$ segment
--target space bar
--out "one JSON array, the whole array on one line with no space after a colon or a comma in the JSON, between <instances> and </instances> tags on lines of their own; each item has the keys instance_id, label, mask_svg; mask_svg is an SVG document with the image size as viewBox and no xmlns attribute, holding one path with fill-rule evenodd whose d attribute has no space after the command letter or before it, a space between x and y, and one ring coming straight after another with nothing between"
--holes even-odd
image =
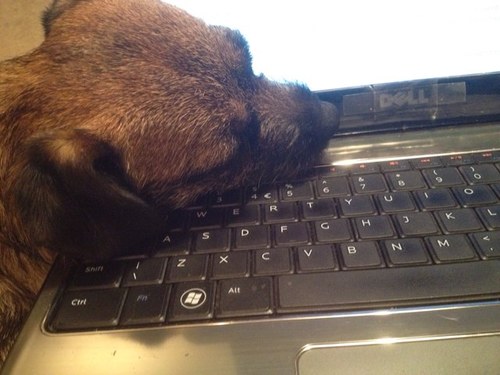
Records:
<instances>
[{"instance_id":1,"label":"space bar","mask_svg":"<svg viewBox=\"0 0 500 375\"><path fill-rule=\"evenodd\" d=\"M415 304L433 301L437 302L460 299L463 295L468 299L490 298L496 295L500 295L500 260L454 264L438 265L404 268L398 268L307 274L297 274L278 277L279 304L278 310L283 312L301 310L320 310L325 308L342 309L353 307L365 307L387 305Z\"/></svg>"}]
</instances>

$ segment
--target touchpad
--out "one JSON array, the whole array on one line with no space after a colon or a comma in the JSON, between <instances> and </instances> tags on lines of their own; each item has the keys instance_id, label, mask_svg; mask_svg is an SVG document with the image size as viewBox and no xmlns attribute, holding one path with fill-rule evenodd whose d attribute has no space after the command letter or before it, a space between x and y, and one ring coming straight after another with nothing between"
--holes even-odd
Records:
<instances>
[{"instance_id":1,"label":"touchpad","mask_svg":"<svg viewBox=\"0 0 500 375\"><path fill-rule=\"evenodd\" d=\"M344 343L328 345L311 345L304 347L297 359L297 367L299 375L344 374L474 374L496 374L500 367L500 357L499 353L500 341L500 336L486 336L482 337L443 339L438 340L426 339L415 341L380 340Z\"/></svg>"}]
</instances>

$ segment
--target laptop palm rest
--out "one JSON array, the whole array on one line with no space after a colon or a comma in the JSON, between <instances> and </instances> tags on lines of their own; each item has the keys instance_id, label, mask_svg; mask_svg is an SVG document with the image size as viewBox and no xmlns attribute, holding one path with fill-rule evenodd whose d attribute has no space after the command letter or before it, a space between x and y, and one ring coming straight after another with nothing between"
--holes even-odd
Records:
<instances>
[{"instance_id":1,"label":"laptop palm rest","mask_svg":"<svg viewBox=\"0 0 500 375\"><path fill-rule=\"evenodd\" d=\"M496 374L500 366L500 357L498 351L500 343L500 335L494 336L480 336L468 338L459 337L435 339L431 338L398 340L394 339L382 339L369 341L346 342L337 344L313 345L305 346L297 358L297 372L301 375L344 374L440 374L471 374L475 373L488 374Z\"/></svg>"}]
</instances>

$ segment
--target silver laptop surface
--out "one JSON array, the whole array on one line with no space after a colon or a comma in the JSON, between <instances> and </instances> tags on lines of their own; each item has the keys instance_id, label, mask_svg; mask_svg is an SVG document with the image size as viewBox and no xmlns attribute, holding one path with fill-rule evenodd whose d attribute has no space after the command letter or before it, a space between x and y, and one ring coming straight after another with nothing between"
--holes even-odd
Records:
<instances>
[{"instance_id":1,"label":"silver laptop surface","mask_svg":"<svg viewBox=\"0 0 500 375\"><path fill-rule=\"evenodd\" d=\"M494 1L458 2L419 2L412 5L389 1L330 5L317 0L306 3L210 2L185 1L173 2L210 22L239 28L249 41L256 71L275 79L292 79L304 82L340 109L340 129L324 153L323 163L304 179L248 186L237 191L214 193L196 205L172 216L168 223L169 235L151 257L120 259L110 263L79 264L57 261L1 373L10 374L347 374L383 373L495 374L500 372L500 77L500 4Z\"/></svg>"}]
</instances>

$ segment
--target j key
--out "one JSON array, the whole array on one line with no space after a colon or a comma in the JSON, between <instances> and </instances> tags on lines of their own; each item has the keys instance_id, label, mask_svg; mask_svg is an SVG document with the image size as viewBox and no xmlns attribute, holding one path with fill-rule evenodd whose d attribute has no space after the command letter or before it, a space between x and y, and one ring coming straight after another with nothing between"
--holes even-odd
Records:
<instances>
[{"instance_id":1,"label":"j key","mask_svg":"<svg viewBox=\"0 0 500 375\"><path fill-rule=\"evenodd\" d=\"M264 219L266 223L289 222L298 220L298 205L294 202L282 202L280 203L276 203L264 205Z\"/></svg>"},{"instance_id":2,"label":"j key","mask_svg":"<svg viewBox=\"0 0 500 375\"><path fill-rule=\"evenodd\" d=\"M382 211L386 213L392 213L404 211L412 211L416 208L412 200L409 192L401 191L396 192L386 193L376 195Z\"/></svg>"},{"instance_id":3,"label":"j key","mask_svg":"<svg viewBox=\"0 0 500 375\"><path fill-rule=\"evenodd\" d=\"M496 205L494 206L479 208L478 207L477 211L481 218L485 222L489 229L500 229L500 205Z\"/></svg>"},{"instance_id":4,"label":"j key","mask_svg":"<svg viewBox=\"0 0 500 375\"><path fill-rule=\"evenodd\" d=\"M308 231L308 227L307 223L303 222L295 223L277 224L272 227L274 227L276 244L279 246L282 245L287 245L291 246L308 244L310 241Z\"/></svg>"},{"instance_id":5,"label":"j key","mask_svg":"<svg viewBox=\"0 0 500 375\"><path fill-rule=\"evenodd\" d=\"M339 199L341 211L344 216L360 216L372 214L376 213L376 209L370 196L364 195L360 195L358 196L353 196Z\"/></svg>"},{"instance_id":6,"label":"j key","mask_svg":"<svg viewBox=\"0 0 500 375\"><path fill-rule=\"evenodd\" d=\"M387 190L387 188L383 176L380 174L372 174L370 175L360 175L351 177L351 181L355 192L359 194L364 193L369 193L382 192Z\"/></svg>"},{"instance_id":7,"label":"j key","mask_svg":"<svg viewBox=\"0 0 500 375\"><path fill-rule=\"evenodd\" d=\"M449 189L432 189L419 191L415 193L418 200L423 209L427 210L431 210L456 207L457 205L456 201L451 193Z\"/></svg>"},{"instance_id":8,"label":"j key","mask_svg":"<svg viewBox=\"0 0 500 375\"><path fill-rule=\"evenodd\" d=\"M248 275L248 252L243 251L239 252L233 252L213 254L212 257L212 276L215 278L227 278L244 277Z\"/></svg>"},{"instance_id":9,"label":"j key","mask_svg":"<svg viewBox=\"0 0 500 375\"><path fill-rule=\"evenodd\" d=\"M366 268L379 267L383 266L383 262L379 253L376 243L371 241L364 242L361 242L342 244L341 243L340 248L345 268L349 269L352 268Z\"/></svg>"},{"instance_id":10,"label":"j key","mask_svg":"<svg viewBox=\"0 0 500 375\"><path fill-rule=\"evenodd\" d=\"M454 210L448 210L440 211L436 213L437 216L444 228L446 232L450 233L457 232L471 232L483 230L483 228L480 222L475 213L472 209L456 209Z\"/></svg>"},{"instance_id":11,"label":"j key","mask_svg":"<svg viewBox=\"0 0 500 375\"><path fill-rule=\"evenodd\" d=\"M207 256L203 255L191 255L186 257L180 256L172 257L169 262L170 266L169 274L167 280L168 281L184 281L201 280L205 278L206 272Z\"/></svg>"},{"instance_id":12,"label":"j key","mask_svg":"<svg viewBox=\"0 0 500 375\"><path fill-rule=\"evenodd\" d=\"M429 183L432 187L444 187L460 185L464 185L465 183L457 169L452 167L446 168L435 168L423 170L423 174Z\"/></svg>"},{"instance_id":13,"label":"j key","mask_svg":"<svg viewBox=\"0 0 500 375\"><path fill-rule=\"evenodd\" d=\"M340 242L349 241L353 239L353 237L348 219L333 219L335 220L319 221L315 222L314 225L316 236L316 240L320 243Z\"/></svg>"},{"instance_id":14,"label":"j key","mask_svg":"<svg viewBox=\"0 0 500 375\"><path fill-rule=\"evenodd\" d=\"M475 233L471 236L475 242L480 251L485 258L493 258L500 257L500 231L493 232L489 232Z\"/></svg>"},{"instance_id":15,"label":"j key","mask_svg":"<svg viewBox=\"0 0 500 375\"><path fill-rule=\"evenodd\" d=\"M279 276L277 280L279 305L278 311L316 311L327 308L334 309L345 309L349 307L359 307L364 308L375 300L386 306L394 306L407 304L409 302L445 299L449 300L455 298L463 300L464 296L498 296L498 261L494 261L472 262L410 267L397 267L386 269L359 270L355 272L328 272L286 275Z\"/></svg>"},{"instance_id":16,"label":"j key","mask_svg":"<svg viewBox=\"0 0 500 375\"><path fill-rule=\"evenodd\" d=\"M423 189L427 187L423 178L419 171L400 171L402 172L388 173L386 175L390 183L393 190L410 190Z\"/></svg>"},{"instance_id":17,"label":"j key","mask_svg":"<svg viewBox=\"0 0 500 375\"><path fill-rule=\"evenodd\" d=\"M195 244L194 251L197 253L210 252L227 251L229 250L230 236L230 229L215 229L213 230L207 230L195 233L194 235L195 241L194 239Z\"/></svg>"},{"instance_id":18,"label":"j key","mask_svg":"<svg viewBox=\"0 0 500 375\"><path fill-rule=\"evenodd\" d=\"M491 183L500 181L500 173L493 165L487 164L483 164L479 165L474 165L459 167L460 170L464 175L467 181L471 184Z\"/></svg>"},{"instance_id":19,"label":"j key","mask_svg":"<svg viewBox=\"0 0 500 375\"><path fill-rule=\"evenodd\" d=\"M162 283L166 267L167 259L163 258L148 258L150 259L137 260L130 263L124 278L124 286L131 286L153 284L158 284Z\"/></svg>"},{"instance_id":20,"label":"j key","mask_svg":"<svg viewBox=\"0 0 500 375\"><path fill-rule=\"evenodd\" d=\"M297 250L297 256L298 260L299 272L307 272L316 271L331 270L336 268L336 264L335 259L333 252L332 246L328 245L317 245L315 246L299 247Z\"/></svg>"},{"instance_id":21,"label":"j key","mask_svg":"<svg viewBox=\"0 0 500 375\"><path fill-rule=\"evenodd\" d=\"M319 197L340 197L347 196L351 194L349 187L348 181L346 177L329 177L320 179L316 182L316 186Z\"/></svg>"},{"instance_id":22,"label":"j key","mask_svg":"<svg viewBox=\"0 0 500 375\"><path fill-rule=\"evenodd\" d=\"M438 261L445 262L449 261L470 260L477 258L474 250L465 235L447 235L445 236L435 236L427 238L429 244L433 251L433 253Z\"/></svg>"},{"instance_id":23,"label":"j key","mask_svg":"<svg viewBox=\"0 0 500 375\"><path fill-rule=\"evenodd\" d=\"M270 246L270 234L268 226L247 226L249 227L234 228L235 238L235 245L236 249L247 249L264 248Z\"/></svg>"},{"instance_id":24,"label":"j key","mask_svg":"<svg viewBox=\"0 0 500 375\"><path fill-rule=\"evenodd\" d=\"M429 261L423 241L420 239L410 238L412 239L402 239L388 240L384 241L384 246L389 259L392 265L407 265L428 263Z\"/></svg>"},{"instance_id":25,"label":"j key","mask_svg":"<svg viewBox=\"0 0 500 375\"><path fill-rule=\"evenodd\" d=\"M309 220L323 218L333 218L336 216L334 206L332 200L328 199L322 199L318 200L301 202L302 212L304 220Z\"/></svg>"},{"instance_id":26,"label":"j key","mask_svg":"<svg viewBox=\"0 0 500 375\"><path fill-rule=\"evenodd\" d=\"M68 291L64 295L60 303L58 311L52 323L53 328L60 330L76 329L81 328L95 328L116 326L118 323L119 315L125 296L126 289L117 289Z\"/></svg>"},{"instance_id":27,"label":"j key","mask_svg":"<svg viewBox=\"0 0 500 375\"><path fill-rule=\"evenodd\" d=\"M213 318L213 287L212 283L204 282L192 282L190 283L183 283L175 285L173 296L172 298L173 306L169 313L168 320L174 322L178 321L197 320L203 320Z\"/></svg>"},{"instance_id":28,"label":"j key","mask_svg":"<svg viewBox=\"0 0 500 375\"><path fill-rule=\"evenodd\" d=\"M392 225L388 216L374 216L370 217L357 218L355 220L354 218L359 238L362 239L375 239L390 238L394 236L394 231Z\"/></svg>"},{"instance_id":29,"label":"j key","mask_svg":"<svg viewBox=\"0 0 500 375\"><path fill-rule=\"evenodd\" d=\"M257 278L247 278L227 280L221 281L219 285L219 301L216 315L220 317L230 317L259 315L267 315L272 313L272 307L271 303L272 297L272 283L271 278L263 277Z\"/></svg>"},{"instance_id":30,"label":"j key","mask_svg":"<svg viewBox=\"0 0 500 375\"><path fill-rule=\"evenodd\" d=\"M121 316L120 324L124 325L145 324L160 323L165 321L166 308L170 289L170 285L153 285L149 286L146 286L131 288L128 293L124 307Z\"/></svg>"},{"instance_id":31,"label":"j key","mask_svg":"<svg viewBox=\"0 0 500 375\"><path fill-rule=\"evenodd\" d=\"M290 255L290 250L286 248L276 248L272 249L258 250L254 252L254 271L256 275L273 275L277 274L290 273L292 270Z\"/></svg>"},{"instance_id":32,"label":"j key","mask_svg":"<svg viewBox=\"0 0 500 375\"><path fill-rule=\"evenodd\" d=\"M227 208L226 214L227 216L227 226L231 227L245 225L256 225L260 223L260 209L259 205L247 205L240 207L235 207Z\"/></svg>"},{"instance_id":33,"label":"j key","mask_svg":"<svg viewBox=\"0 0 500 375\"><path fill-rule=\"evenodd\" d=\"M419 236L435 234L440 233L437 225L431 213L427 212L407 212L409 213L399 214L395 215L396 222L401 231L401 233L404 237Z\"/></svg>"},{"instance_id":34,"label":"j key","mask_svg":"<svg viewBox=\"0 0 500 375\"><path fill-rule=\"evenodd\" d=\"M498 200L492 190L486 185L475 185L473 186L469 186L465 188L454 188L453 190L458 199L462 206L466 207L470 207L489 204L495 204Z\"/></svg>"},{"instance_id":35,"label":"j key","mask_svg":"<svg viewBox=\"0 0 500 375\"><path fill-rule=\"evenodd\" d=\"M207 209L199 209L191 211L191 215L190 228L195 229L204 229L217 228L222 226L224 218L224 212L222 208L211 208Z\"/></svg>"},{"instance_id":36,"label":"j key","mask_svg":"<svg viewBox=\"0 0 500 375\"><path fill-rule=\"evenodd\" d=\"M70 286L71 289L103 288L118 287L122 279L124 268L124 263L116 262L111 262L109 263L97 263L87 264L80 266L76 273Z\"/></svg>"},{"instance_id":37,"label":"j key","mask_svg":"<svg viewBox=\"0 0 500 375\"><path fill-rule=\"evenodd\" d=\"M303 182L291 183L283 184L279 186L280 196L282 200L286 201L290 200L292 201L313 199L314 196L311 183L308 180Z\"/></svg>"}]
</instances>

